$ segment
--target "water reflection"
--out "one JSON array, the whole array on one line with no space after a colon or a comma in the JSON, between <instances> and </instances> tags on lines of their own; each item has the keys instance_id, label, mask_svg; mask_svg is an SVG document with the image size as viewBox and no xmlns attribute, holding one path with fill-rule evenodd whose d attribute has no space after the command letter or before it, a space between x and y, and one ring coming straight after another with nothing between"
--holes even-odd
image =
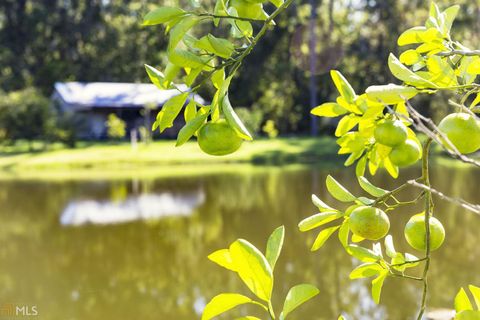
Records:
<instances>
[{"instance_id":1,"label":"water reflection","mask_svg":"<svg viewBox=\"0 0 480 320\"><path fill-rule=\"evenodd\" d=\"M194 194L176 195L169 193L165 193L157 195L151 194L145 194L128 198L123 201L97 201L93 200L73 201L69 203L60 216L60 223L63 225L69 225L78 226L86 224L97 224L97 225L122 223L135 221L154 220L169 216L188 216L200 205L205 201L205 196L201 191Z\"/></svg>"},{"instance_id":2,"label":"water reflection","mask_svg":"<svg viewBox=\"0 0 480 320\"><path fill-rule=\"evenodd\" d=\"M269 233L283 223L287 229L285 249L277 265L274 305L279 307L289 288L295 284L309 282L322 289L319 297L292 315L292 319L335 319L342 311L354 319L411 319L419 302L421 289L418 283L389 278L386 282L380 307L376 307L370 298L368 281L349 281L348 274L359 263L345 254L338 241L330 241L319 252L309 253L309 246L317 234L300 234L295 227L301 218L316 212L310 201L310 194L315 193L329 203L339 205L326 192L323 182L329 172L356 194L361 194L361 190L352 178L352 171L341 169L335 171L318 168L274 168L261 171L178 178L140 181L52 182L0 182L0 301L20 302L38 305L40 315L47 319L197 319L205 302L220 292L240 292L248 295L248 291L234 274L218 267L205 258L210 252L225 247L237 237L246 238L263 250ZM450 204L437 200L437 215L445 225L447 236L443 249L434 252L430 284L432 293L430 303L434 307L450 307L457 289L469 283L480 284L478 234L479 217ZM130 199L135 203L144 195L168 195L182 202L187 195L198 200L187 215L163 215L161 219L102 225L81 224L74 228L65 228L59 222L63 210L72 204L93 201L111 207L123 207ZM478 170L440 168L433 170L433 182L441 191L456 196L461 196L472 202L480 202L477 188L480 174ZM407 250L417 255L421 254L410 249L403 237L403 228L410 215L420 210L414 206L391 214L392 234L399 250ZM377 175L373 181L389 188L398 183L385 175ZM230 314L232 319L247 310L252 314L262 316L258 309L248 306ZM417 177L418 171L413 169L406 172L405 179ZM405 199L416 196L416 190L400 195Z\"/></svg>"}]
</instances>

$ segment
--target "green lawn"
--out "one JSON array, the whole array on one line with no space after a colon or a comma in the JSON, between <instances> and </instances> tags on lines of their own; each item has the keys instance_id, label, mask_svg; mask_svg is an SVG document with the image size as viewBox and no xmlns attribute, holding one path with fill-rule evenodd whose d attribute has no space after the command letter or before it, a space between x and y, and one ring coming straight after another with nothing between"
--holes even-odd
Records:
<instances>
[{"instance_id":1,"label":"green lawn","mask_svg":"<svg viewBox=\"0 0 480 320\"><path fill-rule=\"evenodd\" d=\"M244 144L239 151L231 155L220 157L210 156L203 153L194 141L178 148L174 147L174 141L164 141L154 142L149 145L140 144L134 150L129 143L110 144L112 143L81 144L77 149L67 149L58 145L53 145L49 151L27 152L27 148L23 145L12 147L0 147L0 177L4 178L53 177L63 178L72 176L87 177L146 175L180 174L188 174L199 171L219 170L220 166L224 169L232 168L231 163L240 164L245 168L247 164L266 164L309 163L332 160L338 163L337 149L334 138L328 137L318 138L284 138L268 140L262 139Z\"/></svg>"}]
</instances>

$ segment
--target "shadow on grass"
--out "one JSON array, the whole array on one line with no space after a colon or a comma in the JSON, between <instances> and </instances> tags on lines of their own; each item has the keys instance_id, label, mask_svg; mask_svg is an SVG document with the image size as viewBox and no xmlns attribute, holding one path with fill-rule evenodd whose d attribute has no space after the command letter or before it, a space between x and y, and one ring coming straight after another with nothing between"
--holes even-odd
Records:
<instances>
[{"instance_id":1,"label":"shadow on grass","mask_svg":"<svg viewBox=\"0 0 480 320\"><path fill-rule=\"evenodd\" d=\"M316 138L305 140L298 140L298 139L287 141L287 144L291 146L297 147L301 150L298 152L292 152L288 150L278 150L266 151L253 156L252 159L252 163L258 165L277 165L297 163L306 164L314 164L327 162L330 164L335 164L342 165L346 158L346 157L337 154L338 148L334 140L328 137Z\"/></svg>"}]
</instances>

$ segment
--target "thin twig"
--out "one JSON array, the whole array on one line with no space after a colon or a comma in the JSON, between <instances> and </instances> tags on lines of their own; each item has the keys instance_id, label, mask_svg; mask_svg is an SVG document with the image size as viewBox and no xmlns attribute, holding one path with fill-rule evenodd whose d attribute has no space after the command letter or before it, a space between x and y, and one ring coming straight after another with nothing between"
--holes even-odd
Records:
<instances>
[{"instance_id":1,"label":"thin twig","mask_svg":"<svg viewBox=\"0 0 480 320\"><path fill-rule=\"evenodd\" d=\"M468 56L480 56L480 50L450 50L452 51L441 52L436 54L436 55L446 57L455 55Z\"/></svg>"},{"instance_id":2,"label":"thin twig","mask_svg":"<svg viewBox=\"0 0 480 320\"><path fill-rule=\"evenodd\" d=\"M437 190L433 188L420 183L414 180L409 180L411 181L406 182L411 185L422 189L432 193L439 197L441 199L458 205L465 209L466 209L477 214L480 214L480 205L470 203L460 198L456 198L448 196Z\"/></svg>"}]
</instances>

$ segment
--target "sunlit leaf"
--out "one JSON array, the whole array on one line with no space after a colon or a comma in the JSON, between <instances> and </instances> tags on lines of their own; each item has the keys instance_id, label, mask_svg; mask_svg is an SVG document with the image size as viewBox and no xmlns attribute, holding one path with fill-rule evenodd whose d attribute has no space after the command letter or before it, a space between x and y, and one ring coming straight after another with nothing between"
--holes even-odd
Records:
<instances>
[{"instance_id":1,"label":"sunlit leaf","mask_svg":"<svg viewBox=\"0 0 480 320\"><path fill-rule=\"evenodd\" d=\"M460 288L460 289L455 298L454 304L455 306L455 310L458 312L466 310L473 310L473 308L469 298L467 294L463 288Z\"/></svg>"},{"instance_id":2,"label":"sunlit leaf","mask_svg":"<svg viewBox=\"0 0 480 320\"><path fill-rule=\"evenodd\" d=\"M195 133L195 132L201 128L201 127L205 122L208 116L208 112L207 114L200 114L190 121L186 123L186 124L179 132L177 138L176 147L180 146L187 142Z\"/></svg>"},{"instance_id":3,"label":"sunlit leaf","mask_svg":"<svg viewBox=\"0 0 480 320\"><path fill-rule=\"evenodd\" d=\"M298 224L299 230L303 232L311 230L318 227L335 220L338 219L343 216L343 214L337 211L326 211L311 216L306 218L303 220Z\"/></svg>"},{"instance_id":4,"label":"sunlit leaf","mask_svg":"<svg viewBox=\"0 0 480 320\"><path fill-rule=\"evenodd\" d=\"M384 189L377 187L374 185L364 177L360 176L358 179L360 185L364 191L375 197L380 197L385 195L388 191Z\"/></svg>"},{"instance_id":5,"label":"sunlit leaf","mask_svg":"<svg viewBox=\"0 0 480 320\"><path fill-rule=\"evenodd\" d=\"M226 119L229 124L237 133L240 137L246 140L253 140L253 138L248 130L239 117L235 112L229 100L228 94L227 93L222 100L222 109Z\"/></svg>"},{"instance_id":6,"label":"sunlit leaf","mask_svg":"<svg viewBox=\"0 0 480 320\"><path fill-rule=\"evenodd\" d=\"M348 111L337 103L329 102L313 108L311 111L312 114L317 116L326 117L336 117L347 113Z\"/></svg>"},{"instance_id":7,"label":"sunlit leaf","mask_svg":"<svg viewBox=\"0 0 480 320\"><path fill-rule=\"evenodd\" d=\"M334 232L340 228L340 226L333 226L335 227L330 227L323 230L319 233L314 242L311 248L311 251L316 251L320 249L330 237Z\"/></svg>"},{"instance_id":8,"label":"sunlit leaf","mask_svg":"<svg viewBox=\"0 0 480 320\"><path fill-rule=\"evenodd\" d=\"M333 176L328 175L326 181L326 183L327 189L332 196L336 199L343 202L352 202L356 200L356 197L352 194L344 187L332 177Z\"/></svg>"},{"instance_id":9,"label":"sunlit leaf","mask_svg":"<svg viewBox=\"0 0 480 320\"><path fill-rule=\"evenodd\" d=\"M173 122L180 112L184 105L190 93L186 92L173 97L164 104L162 108L163 115L159 125L161 133L167 128L173 127Z\"/></svg>"},{"instance_id":10,"label":"sunlit leaf","mask_svg":"<svg viewBox=\"0 0 480 320\"><path fill-rule=\"evenodd\" d=\"M480 310L480 287L472 286L474 285L469 285L470 292L471 292L474 298L474 300L478 310Z\"/></svg>"},{"instance_id":11,"label":"sunlit leaf","mask_svg":"<svg viewBox=\"0 0 480 320\"><path fill-rule=\"evenodd\" d=\"M254 301L248 297L240 294L232 293L224 293L216 296L207 304L203 312L201 320L209 320L240 305L252 303L258 305L262 305L259 303Z\"/></svg>"},{"instance_id":12,"label":"sunlit leaf","mask_svg":"<svg viewBox=\"0 0 480 320\"><path fill-rule=\"evenodd\" d=\"M348 238L350 231L350 222L349 218L346 218L340 227L338 235L339 240L343 247L347 247L348 243Z\"/></svg>"},{"instance_id":13,"label":"sunlit leaf","mask_svg":"<svg viewBox=\"0 0 480 320\"><path fill-rule=\"evenodd\" d=\"M386 270L384 270L379 276L372 281L372 295L373 299L377 305L380 301L380 298L381 292L385 278L388 276L388 271Z\"/></svg>"},{"instance_id":14,"label":"sunlit leaf","mask_svg":"<svg viewBox=\"0 0 480 320\"><path fill-rule=\"evenodd\" d=\"M183 19L171 29L170 34L168 49L170 51L176 48L177 45L182 39L188 31L200 21L199 17L195 16L188 16Z\"/></svg>"},{"instance_id":15,"label":"sunlit leaf","mask_svg":"<svg viewBox=\"0 0 480 320\"><path fill-rule=\"evenodd\" d=\"M282 312L281 319L285 319L290 313L306 302L314 297L319 294L319 290L315 286L308 284L301 284L291 288L288 293L285 300Z\"/></svg>"},{"instance_id":16,"label":"sunlit leaf","mask_svg":"<svg viewBox=\"0 0 480 320\"><path fill-rule=\"evenodd\" d=\"M395 104L404 101L413 97L418 93L417 89L410 87L403 86L392 84L387 85L371 86L366 89L366 93L368 98L372 100L379 101L386 104Z\"/></svg>"},{"instance_id":17,"label":"sunlit leaf","mask_svg":"<svg viewBox=\"0 0 480 320\"><path fill-rule=\"evenodd\" d=\"M355 92L354 90L346 79L340 72L336 70L332 70L330 73L333 81L337 89L342 97L344 97L347 102L352 103L353 103L356 96Z\"/></svg>"},{"instance_id":18,"label":"sunlit leaf","mask_svg":"<svg viewBox=\"0 0 480 320\"><path fill-rule=\"evenodd\" d=\"M366 278L375 276L379 274L384 270L379 264L375 263L365 263L363 264L362 264L357 267L350 273L349 278L353 280L354 279Z\"/></svg>"},{"instance_id":19,"label":"sunlit leaf","mask_svg":"<svg viewBox=\"0 0 480 320\"><path fill-rule=\"evenodd\" d=\"M266 254L266 258L270 265L272 270L273 270L277 261L279 257L283 246L285 234L285 227L281 226L274 230L274 231L270 236L267 243Z\"/></svg>"},{"instance_id":20,"label":"sunlit leaf","mask_svg":"<svg viewBox=\"0 0 480 320\"><path fill-rule=\"evenodd\" d=\"M228 249L222 249L214 252L208 256L208 260L209 259L219 265L229 270L234 271L236 272L238 269L234 263L232 258Z\"/></svg>"},{"instance_id":21,"label":"sunlit leaf","mask_svg":"<svg viewBox=\"0 0 480 320\"><path fill-rule=\"evenodd\" d=\"M436 88L437 86L433 83L419 76L410 70L405 66L391 53L388 60L388 63L390 70L395 77L403 81L408 84L421 88Z\"/></svg>"},{"instance_id":22,"label":"sunlit leaf","mask_svg":"<svg viewBox=\"0 0 480 320\"><path fill-rule=\"evenodd\" d=\"M146 14L143 20L143 25L154 25L164 23L183 15L187 13L179 7L159 7Z\"/></svg>"},{"instance_id":23,"label":"sunlit leaf","mask_svg":"<svg viewBox=\"0 0 480 320\"><path fill-rule=\"evenodd\" d=\"M360 261L367 262L375 262L381 259L382 257L377 254L373 251L369 249L355 245L354 246L353 244L346 247L347 253L360 260Z\"/></svg>"},{"instance_id":24,"label":"sunlit leaf","mask_svg":"<svg viewBox=\"0 0 480 320\"><path fill-rule=\"evenodd\" d=\"M327 211L338 211L328 205L316 196L317 195L312 194L311 199L312 199L312 203L322 212Z\"/></svg>"},{"instance_id":25,"label":"sunlit leaf","mask_svg":"<svg viewBox=\"0 0 480 320\"><path fill-rule=\"evenodd\" d=\"M234 264L241 279L254 294L259 298L265 301L269 301L271 298L273 286L273 277L272 270L268 262L261 252L257 248L247 241L242 239L239 239L231 244L229 250Z\"/></svg>"},{"instance_id":26,"label":"sunlit leaf","mask_svg":"<svg viewBox=\"0 0 480 320\"><path fill-rule=\"evenodd\" d=\"M467 310L459 313L455 316L455 320L480 320L480 311L477 311Z\"/></svg>"}]
</instances>

